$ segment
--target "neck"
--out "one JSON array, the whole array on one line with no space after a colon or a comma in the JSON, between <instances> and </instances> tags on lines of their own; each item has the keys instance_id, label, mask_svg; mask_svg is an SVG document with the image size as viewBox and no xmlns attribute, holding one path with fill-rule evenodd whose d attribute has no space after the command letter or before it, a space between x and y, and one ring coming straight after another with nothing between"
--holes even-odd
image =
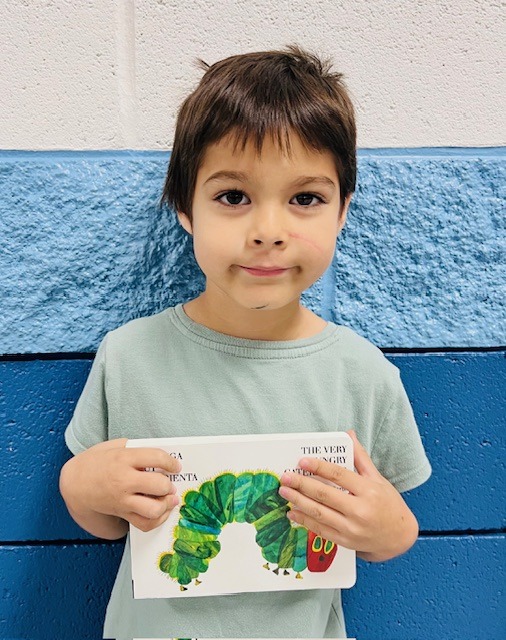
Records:
<instances>
[{"instance_id":1,"label":"neck","mask_svg":"<svg viewBox=\"0 0 506 640\"><path fill-rule=\"evenodd\" d=\"M300 304L298 300L281 309L271 310L237 308L232 311L224 306L214 304L204 294L184 305L184 310L191 320L217 332L232 336L246 339L276 341L296 340L313 336L322 331L328 323Z\"/></svg>"}]
</instances>

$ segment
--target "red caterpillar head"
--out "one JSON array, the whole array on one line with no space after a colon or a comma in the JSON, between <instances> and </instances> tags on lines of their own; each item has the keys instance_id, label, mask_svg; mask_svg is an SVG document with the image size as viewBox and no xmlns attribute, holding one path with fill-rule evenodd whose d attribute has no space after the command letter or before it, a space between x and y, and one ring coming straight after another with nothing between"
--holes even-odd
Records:
<instances>
[{"instance_id":1,"label":"red caterpillar head","mask_svg":"<svg viewBox=\"0 0 506 640\"><path fill-rule=\"evenodd\" d=\"M336 544L321 537L310 531L308 531L307 554L307 567L310 572L324 572L329 568L337 552L338 548Z\"/></svg>"}]
</instances>

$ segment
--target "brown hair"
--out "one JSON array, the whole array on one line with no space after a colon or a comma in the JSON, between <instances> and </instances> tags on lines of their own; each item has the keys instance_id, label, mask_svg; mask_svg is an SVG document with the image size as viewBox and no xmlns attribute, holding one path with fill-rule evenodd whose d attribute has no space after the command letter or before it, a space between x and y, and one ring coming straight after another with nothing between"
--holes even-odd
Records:
<instances>
[{"instance_id":1,"label":"brown hair","mask_svg":"<svg viewBox=\"0 0 506 640\"><path fill-rule=\"evenodd\" d=\"M288 46L286 50L261 52L232 56L210 66L200 60L200 64L206 71L195 91L183 103L178 114L173 148L161 200L177 211L185 213L190 219L197 174L208 146L231 133L242 147L251 139L260 153L265 134L271 135L285 152L290 153L289 135L294 131L308 148L330 151L334 156L340 184L341 206L349 194L354 193L356 180L356 127L353 107L340 73L331 71L331 63L303 50L296 46Z\"/></svg>"}]
</instances>

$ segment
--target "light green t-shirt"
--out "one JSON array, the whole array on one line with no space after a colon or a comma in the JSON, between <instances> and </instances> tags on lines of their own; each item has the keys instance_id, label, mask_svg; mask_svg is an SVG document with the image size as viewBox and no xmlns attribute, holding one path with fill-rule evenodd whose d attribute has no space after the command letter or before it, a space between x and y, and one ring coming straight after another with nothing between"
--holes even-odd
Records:
<instances>
[{"instance_id":1,"label":"light green t-shirt","mask_svg":"<svg viewBox=\"0 0 506 640\"><path fill-rule=\"evenodd\" d=\"M180 305L153 316L135 320L107 334L98 351L87 382L64 437L74 455L106 439L293 432L354 430L379 470L400 492L416 487L428 478L431 471L398 371L377 348L348 328L329 323L321 333L306 339L279 342L242 339L221 334L191 321ZM306 638L345 637L345 630L339 590L311 590L253 593L199 598L133 600L129 548L128 540L107 610L104 638L160 637L302 637Z\"/></svg>"}]
</instances>

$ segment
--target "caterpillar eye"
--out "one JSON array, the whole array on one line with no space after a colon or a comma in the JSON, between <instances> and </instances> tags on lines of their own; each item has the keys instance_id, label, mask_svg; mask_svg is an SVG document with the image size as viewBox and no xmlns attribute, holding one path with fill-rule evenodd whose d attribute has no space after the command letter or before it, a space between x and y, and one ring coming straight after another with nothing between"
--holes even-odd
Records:
<instances>
[{"instance_id":1,"label":"caterpillar eye","mask_svg":"<svg viewBox=\"0 0 506 640\"><path fill-rule=\"evenodd\" d=\"M325 543L324 547L323 552L327 555L331 553L335 546L335 543L327 540Z\"/></svg>"},{"instance_id":2,"label":"caterpillar eye","mask_svg":"<svg viewBox=\"0 0 506 640\"><path fill-rule=\"evenodd\" d=\"M312 550L316 553L320 552L322 550L323 546L323 540L321 536L316 536L313 541L312 546Z\"/></svg>"}]
</instances>

